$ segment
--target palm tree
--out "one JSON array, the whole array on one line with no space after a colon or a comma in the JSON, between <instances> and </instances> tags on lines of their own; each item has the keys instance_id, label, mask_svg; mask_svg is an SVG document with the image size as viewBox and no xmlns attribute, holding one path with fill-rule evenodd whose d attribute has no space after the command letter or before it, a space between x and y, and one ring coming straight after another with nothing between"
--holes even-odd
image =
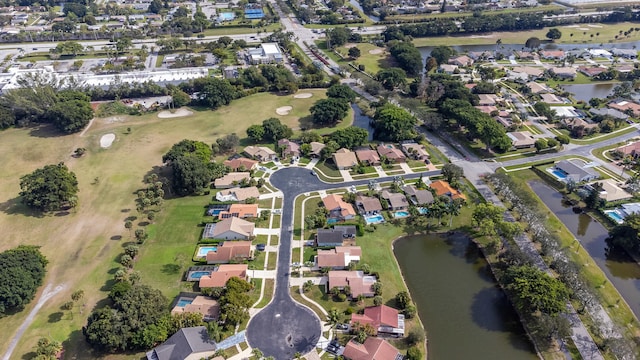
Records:
<instances>
[{"instance_id":1,"label":"palm tree","mask_svg":"<svg viewBox=\"0 0 640 360\"><path fill-rule=\"evenodd\" d=\"M209 337L213 340L217 342L221 342L223 333L222 335L223 330L221 326L215 321L210 321L212 322L207 323L207 330Z\"/></svg>"},{"instance_id":2,"label":"palm tree","mask_svg":"<svg viewBox=\"0 0 640 360\"><path fill-rule=\"evenodd\" d=\"M331 308L327 314L327 324L331 325L332 328L339 323L340 319L340 312L335 308Z\"/></svg>"}]
</instances>

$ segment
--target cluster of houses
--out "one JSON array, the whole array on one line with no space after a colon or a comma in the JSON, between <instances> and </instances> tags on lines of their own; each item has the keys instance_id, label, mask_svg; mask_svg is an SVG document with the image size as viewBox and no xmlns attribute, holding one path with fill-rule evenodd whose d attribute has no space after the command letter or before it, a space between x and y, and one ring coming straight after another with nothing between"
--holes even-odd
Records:
<instances>
[{"instance_id":1,"label":"cluster of houses","mask_svg":"<svg viewBox=\"0 0 640 360\"><path fill-rule=\"evenodd\" d=\"M380 144L375 149L367 148L358 149L354 151L344 148L337 150L332 156L335 166L340 170L347 170L352 168L361 164L368 166L377 166L382 164L384 159L390 163L399 163L404 162L408 159L428 161L429 155L426 149L423 145L413 142L404 142L398 147L392 144Z\"/></svg>"}]
</instances>

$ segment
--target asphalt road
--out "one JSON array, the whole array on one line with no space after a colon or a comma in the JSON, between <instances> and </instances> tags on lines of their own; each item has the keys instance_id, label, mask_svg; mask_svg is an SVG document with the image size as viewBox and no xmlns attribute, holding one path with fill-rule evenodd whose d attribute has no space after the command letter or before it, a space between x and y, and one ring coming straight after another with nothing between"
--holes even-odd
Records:
<instances>
[{"instance_id":1,"label":"asphalt road","mask_svg":"<svg viewBox=\"0 0 640 360\"><path fill-rule=\"evenodd\" d=\"M294 201L297 196L306 192L339 188L368 184L370 179L356 181L330 184L322 182L307 169L301 168L284 168L272 174L270 180L271 184L283 192L283 200L282 223L278 256L276 281L274 298L270 304L250 320L247 329L247 339L252 348L258 348L267 356L272 356L279 360L291 360L296 352L305 354L312 350L317 344L321 334L321 320L310 310L297 303L291 298L289 290L289 282L291 258L291 245L293 234ZM417 178L421 175L430 176L441 174L439 170L435 171L404 175L405 179ZM394 180L392 176L374 180L382 182Z\"/></svg>"}]
</instances>

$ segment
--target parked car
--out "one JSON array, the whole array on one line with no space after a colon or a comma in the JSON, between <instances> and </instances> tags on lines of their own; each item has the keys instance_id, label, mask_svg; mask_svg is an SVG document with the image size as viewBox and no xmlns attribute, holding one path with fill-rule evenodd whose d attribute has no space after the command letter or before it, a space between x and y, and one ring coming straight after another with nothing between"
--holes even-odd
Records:
<instances>
[{"instance_id":1,"label":"parked car","mask_svg":"<svg viewBox=\"0 0 640 360\"><path fill-rule=\"evenodd\" d=\"M256 249L260 251L264 251L266 249L266 245L264 244L257 244L256 247Z\"/></svg>"},{"instance_id":2,"label":"parked car","mask_svg":"<svg viewBox=\"0 0 640 360\"><path fill-rule=\"evenodd\" d=\"M336 327L337 330L349 330L349 324L337 324Z\"/></svg>"}]
</instances>

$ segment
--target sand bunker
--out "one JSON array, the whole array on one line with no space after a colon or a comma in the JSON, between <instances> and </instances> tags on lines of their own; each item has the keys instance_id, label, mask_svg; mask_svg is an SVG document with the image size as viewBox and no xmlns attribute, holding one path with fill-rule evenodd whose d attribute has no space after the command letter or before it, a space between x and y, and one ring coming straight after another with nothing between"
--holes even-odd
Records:
<instances>
[{"instance_id":1,"label":"sand bunker","mask_svg":"<svg viewBox=\"0 0 640 360\"><path fill-rule=\"evenodd\" d=\"M343 46L348 49L354 47L355 47L358 45L354 43L348 43Z\"/></svg>"},{"instance_id":2,"label":"sand bunker","mask_svg":"<svg viewBox=\"0 0 640 360\"><path fill-rule=\"evenodd\" d=\"M369 54L376 55L381 54L385 51L382 49L371 49L373 50L369 50Z\"/></svg>"},{"instance_id":3,"label":"sand bunker","mask_svg":"<svg viewBox=\"0 0 640 360\"><path fill-rule=\"evenodd\" d=\"M587 31L591 30L590 28L578 27L577 30Z\"/></svg>"},{"instance_id":4,"label":"sand bunker","mask_svg":"<svg viewBox=\"0 0 640 360\"><path fill-rule=\"evenodd\" d=\"M292 106L284 106L276 109L276 113L279 115L288 115L293 108Z\"/></svg>"},{"instance_id":5,"label":"sand bunker","mask_svg":"<svg viewBox=\"0 0 640 360\"><path fill-rule=\"evenodd\" d=\"M314 95L311 93L301 93L294 95L294 98L299 99L303 99L310 98Z\"/></svg>"},{"instance_id":6,"label":"sand bunker","mask_svg":"<svg viewBox=\"0 0 640 360\"><path fill-rule=\"evenodd\" d=\"M102 136L100 140L100 146L103 148L109 148L112 144L116 137L115 134L111 133L110 133Z\"/></svg>"},{"instance_id":7,"label":"sand bunker","mask_svg":"<svg viewBox=\"0 0 640 360\"><path fill-rule=\"evenodd\" d=\"M184 108L180 108L172 112L167 110L158 113L158 117L161 118L171 118L188 116L193 114L194 113Z\"/></svg>"},{"instance_id":8,"label":"sand bunker","mask_svg":"<svg viewBox=\"0 0 640 360\"><path fill-rule=\"evenodd\" d=\"M590 24L586 26L588 26L594 28L602 28L602 26L600 25Z\"/></svg>"}]
</instances>

